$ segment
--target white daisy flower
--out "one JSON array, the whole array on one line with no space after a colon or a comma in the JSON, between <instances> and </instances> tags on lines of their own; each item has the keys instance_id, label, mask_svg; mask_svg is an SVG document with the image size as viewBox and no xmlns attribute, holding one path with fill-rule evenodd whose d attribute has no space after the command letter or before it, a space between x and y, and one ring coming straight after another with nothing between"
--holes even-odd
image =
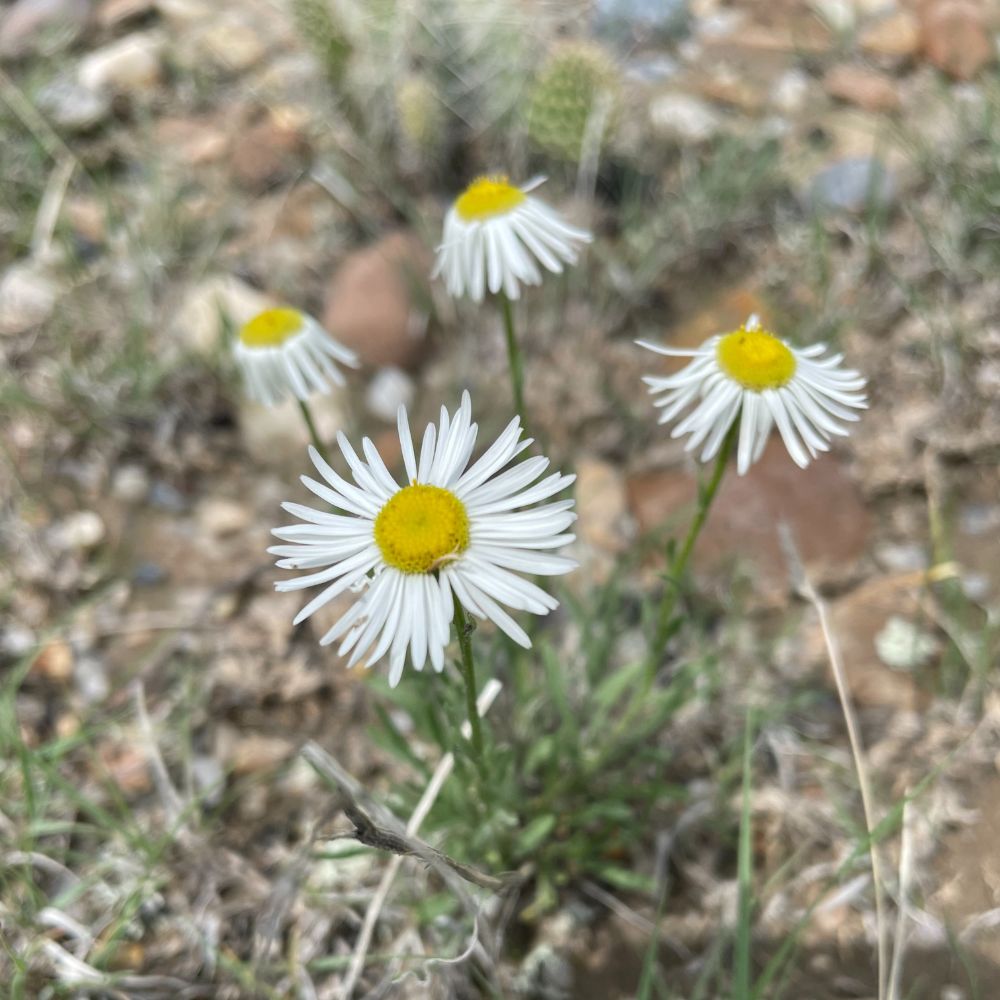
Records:
<instances>
[{"instance_id":1,"label":"white daisy flower","mask_svg":"<svg viewBox=\"0 0 1000 1000\"><path fill-rule=\"evenodd\" d=\"M803 469L820 453L828 450L831 436L846 436L848 431L842 422L860 419L855 410L867 408L864 378L858 372L840 367L843 355L821 358L827 347L821 344L799 349L763 329L757 316L751 316L740 329L711 337L696 350L669 348L638 340L639 345L666 356L693 358L692 363L676 374L664 377L643 377L652 394L661 394L654 404L662 409L658 422L665 425L690 410L672 431L672 438L691 433L686 449L693 450L704 444L700 457L705 462L716 456L732 424L740 420L736 469L742 475L760 458L772 428L775 424L792 459Z\"/></svg>"},{"instance_id":2,"label":"white daisy flower","mask_svg":"<svg viewBox=\"0 0 1000 1000\"><path fill-rule=\"evenodd\" d=\"M532 442L521 438L520 420L516 416L479 460L469 465L479 429L472 421L470 396L466 392L454 416L442 407L439 425L428 424L417 459L404 406L398 410L398 428L407 484L397 485L369 438L362 441L363 461L341 433L337 441L353 476L353 484L340 477L313 448L309 455L325 483L303 476L302 483L336 512L286 502L283 509L306 522L273 530L274 535L289 543L270 547L281 568L317 571L276 585L279 592L326 585L293 619L298 624L346 590L359 594L355 602L320 640L325 645L340 640L339 655L350 654L349 667L363 660L369 666L389 653L391 686L399 682L408 651L413 666L421 671L427 659L441 671L454 613L453 595L472 615L492 621L522 647L531 647L528 636L502 606L544 615L559 605L553 597L520 575L559 575L574 569L576 562L549 552L574 540L564 532L575 519L572 499L533 506L570 486L576 476L555 473L537 482L550 461L536 456L501 471Z\"/></svg>"},{"instance_id":3,"label":"white daisy flower","mask_svg":"<svg viewBox=\"0 0 1000 1000\"><path fill-rule=\"evenodd\" d=\"M234 354L243 374L247 392L251 399L269 406L280 404L290 393L303 402L314 392L329 393L330 383L343 386L345 379L335 362L355 368L360 365L356 353L331 338L315 319L293 308L275 308L263 311L241 327L234 346Z\"/></svg>"},{"instance_id":4,"label":"white daisy flower","mask_svg":"<svg viewBox=\"0 0 1000 1000\"><path fill-rule=\"evenodd\" d=\"M495 294L502 290L511 301L519 298L521 285L540 285L543 276L537 264L554 273L561 273L565 264L575 264L578 258L577 245L591 242L592 235L565 222L557 212L529 193L545 181L540 177L521 188L510 184L507 176L479 177L459 196L446 215L442 244L438 249L433 278L443 273L449 295L456 298L468 294L476 303L483 300L486 289Z\"/></svg>"}]
</instances>

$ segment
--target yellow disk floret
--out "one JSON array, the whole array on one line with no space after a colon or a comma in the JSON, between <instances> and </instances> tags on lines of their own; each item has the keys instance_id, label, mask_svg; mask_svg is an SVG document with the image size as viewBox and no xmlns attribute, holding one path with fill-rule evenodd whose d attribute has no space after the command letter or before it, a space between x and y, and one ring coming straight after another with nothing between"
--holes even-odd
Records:
<instances>
[{"instance_id":1,"label":"yellow disk floret","mask_svg":"<svg viewBox=\"0 0 1000 1000\"><path fill-rule=\"evenodd\" d=\"M748 329L744 326L723 336L717 346L717 359L722 370L735 381L747 389L758 392L768 389L777 389L789 382L796 370L796 360L790 349L780 340L770 333L760 329Z\"/></svg>"},{"instance_id":2,"label":"yellow disk floret","mask_svg":"<svg viewBox=\"0 0 1000 1000\"><path fill-rule=\"evenodd\" d=\"M466 222L481 221L499 215L505 214L523 203L527 197L522 190L510 184L506 176L500 175L477 178L456 201L455 208L458 215Z\"/></svg>"},{"instance_id":3,"label":"yellow disk floret","mask_svg":"<svg viewBox=\"0 0 1000 1000\"><path fill-rule=\"evenodd\" d=\"M239 336L244 345L257 348L281 346L287 339L300 332L303 326L303 316L299 311L289 308L275 308L264 311L245 324L241 328Z\"/></svg>"},{"instance_id":4,"label":"yellow disk floret","mask_svg":"<svg viewBox=\"0 0 1000 1000\"><path fill-rule=\"evenodd\" d=\"M463 503L447 489L429 485L415 484L403 488L391 497L376 517L374 528L375 540L386 563L408 574L428 573L447 562L450 557L456 557L469 546L469 518Z\"/></svg>"}]
</instances>

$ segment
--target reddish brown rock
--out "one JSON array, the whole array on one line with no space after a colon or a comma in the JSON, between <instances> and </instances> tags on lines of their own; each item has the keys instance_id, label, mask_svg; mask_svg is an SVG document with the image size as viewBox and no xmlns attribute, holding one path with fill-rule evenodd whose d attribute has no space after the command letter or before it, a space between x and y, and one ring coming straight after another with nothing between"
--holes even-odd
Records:
<instances>
[{"instance_id":1,"label":"reddish brown rock","mask_svg":"<svg viewBox=\"0 0 1000 1000\"><path fill-rule=\"evenodd\" d=\"M888 667L878 655L876 640L893 617L898 617L911 622L927 622L927 613L921 610L922 595L926 594L926 579L923 571L876 578L829 605L831 630L839 647L852 698L858 706L916 710L930 700L911 674ZM818 624L814 622L806 639L805 659L824 669L830 686L834 685L823 635Z\"/></svg>"},{"instance_id":2,"label":"reddish brown rock","mask_svg":"<svg viewBox=\"0 0 1000 1000\"><path fill-rule=\"evenodd\" d=\"M374 245L351 254L337 270L328 285L322 323L334 337L355 350L367 365L378 366L414 367L423 358L427 344L420 313L414 305L413 287L426 284L430 268L428 251L421 241L411 233L397 232L385 237Z\"/></svg>"},{"instance_id":3,"label":"reddish brown rock","mask_svg":"<svg viewBox=\"0 0 1000 1000\"><path fill-rule=\"evenodd\" d=\"M859 39L859 47L865 53L895 61L900 61L914 58L920 52L921 42L921 27L915 15L906 10L899 10L870 25L861 32Z\"/></svg>"},{"instance_id":4,"label":"reddish brown rock","mask_svg":"<svg viewBox=\"0 0 1000 1000\"><path fill-rule=\"evenodd\" d=\"M292 124L278 120L273 115L268 117L247 129L235 143L232 152L234 177L242 185L251 191L261 191L288 179L301 170L303 160L308 145L302 132Z\"/></svg>"},{"instance_id":5,"label":"reddish brown rock","mask_svg":"<svg viewBox=\"0 0 1000 1000\"><path fill-rule=\"evenodd\" d=\"M58 684L67 684L73 676L74 666L74 655L69 645L64 640L55 640L46 644L40 651L30 669L32 675L39 676Z\"/></svg>"},{"instance_id":6,"label":"reddish brown rock","mask_svg":"<svg viewBox=\"0 0 1000 1000\"><path fill-rule=\"evenodd\" d=\"M955 79L969 80L994 59L995 51L982 6L970 0L944 0L929 4L923 10L923 34L924 52L929 62Z\"/></svg>"},{"instance_id":7,"label":"reddish brown rock","mask_svg":"<svg viewBox=\"0 0 1000 1000\"><path fill-rule=\"evenodd\" d=\"M740 285L726 290L709 306L698 311L665 330L659 341L666 345L681 348L695 348L717 333L735 330L753 314L757 314L766 327L773 321L768 308L755 291L748 287ZM689 363L688 359L659 356L658 362L662 373L668 374L679 370Z\"/></svg>"},{"instance_id":8,"label":"reddish brown rock","mask_svg":"<svg viewBox=\"0 0 1000 1000\"><path fill-rule=\"evenodd\" d=\"M85 195L77 195L67 199L64 209L65 216L77 236L95 245L104 243L107 235L107 206L98 199Z\"/></svg>"},{"instance_id":9,"label":"reddish brown rock","mask_svg":"<svg viewBox=\"0 0 1000 1000\"><path fill-rule=\"evenodd\" d=\"M900 106L900 96L891 78L880 72L862 67L846 64L841 64L831 68L824 77L824 86L828 94L833 97L871 112L889 112L898 110Z\"/></svg>"},{"instance_id":10,"label":"reddish brown rock","mask_svg":"<svg viewBox=\"0 0 1000 1000\"><path fill-rule=\"evenodd\" d=\"M810 573L817 582L844 582L855 577L868 546L871 521L857 486L834 456L823 456L803 472L793 463L776 435L757 464L742 478L729 470L695 549L694 570L707 579L720 579L722 574L743 563L752 573L754 602L775 607L785 602L789 589L789 573L778 535L778 523L786 522ZM643 532L675 525L683 532L696 495L696 478L684 469L654 471L630 477L627 485L630 507Z\"/></svg>"},{"instance_id":11,"label":"reddish brown rock","mask_svg":"<svg viewBox=\"0 0 1000 1000\"><path fill-rule=\"evenodd\" d=\"M98 756L106 768L111 779L123 795L127 798L135 797L148 793L152 788L152 782L147 755L136 742L108 742L101 745L98 750Z\"/></svg>"}]
</instances>

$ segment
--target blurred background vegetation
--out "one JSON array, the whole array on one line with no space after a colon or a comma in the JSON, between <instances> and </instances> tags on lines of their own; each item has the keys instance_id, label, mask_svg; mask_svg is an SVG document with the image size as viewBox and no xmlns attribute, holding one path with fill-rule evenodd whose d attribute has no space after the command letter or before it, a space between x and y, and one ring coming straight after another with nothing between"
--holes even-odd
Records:
<instances>
[{"instance_id":1,"label":"blurred background vegetation","mask_svg":"<svg viewBox=\"0 0 1000 1000\"><path fill-rule=\"evenodd\" d=\"M901 957L894 997L984 1000L1000 994L998 607L1000 603L1000 96L997 4L972 0L335 0L21 0L0 4L0 975L10 996L240 997L841 998L877 995L869 840L814 607L800 597L776 528L783 521L830 613L858 705L881 822L876 834ZM465 897L433 867L404 858L361 962L362 923L390 859L334 835L349 831L335 795L298 752L311 738L405 823L463 714L457 675L408 675L391 693L380 670L350 672L316 641L326 618L292 630L298 597L274 593L267 538L305 465L305 436L294 405L268 412L243 400L227 348L234 329L266 304L286 302L315 314L366 363L344 393L316 402L321 432L369 433L392 468L401 462L393 422L401 401L423 422L469 387L484 439L507 422L511 408L499 316L448 300L428 276L446 205L479 173L548 177L543 196L597 236L579 268L527 295L518 310L532 423L554 466L577 472L579 570L560 587L561 612L534 626L535 649L525 653L483 627L475 637L481 670L505 685L488 716L492 784L475 797L462 750L420 833L449 856L490 873L519 872L515 895ZM690 513L698 472L657 426L638 378L656 363L632 344L636 336L690 346L754 313L790 340L834 342L870 380L872 407L848 442L802 474L777 447L742 481L726 481L682 593L683 614L652 689L642 679L668 540Z\"/></svg>"}]
</instances>

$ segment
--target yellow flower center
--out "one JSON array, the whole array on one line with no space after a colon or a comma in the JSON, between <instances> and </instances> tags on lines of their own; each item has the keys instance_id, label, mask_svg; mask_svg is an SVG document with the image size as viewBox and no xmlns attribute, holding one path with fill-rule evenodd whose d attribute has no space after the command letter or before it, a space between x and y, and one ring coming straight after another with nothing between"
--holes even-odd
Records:
<instances>
[{"instance_id":1,"label":"yellow flower center","mask_svg":"<svg viewBox=\"0 0 1000 1000\"><path fill-rule=\"evenodd\" d=\"M456 212L466 222L481 221L497 215L505 214L523 203L527 197L522 190L510 184L506 175L480 177L471 183L455 203Z\"/></svg>"},{"instance_id":2,"label":"yellow flower center","mask_svg":"<svg viewBox=\"0 0 1000 1000\"><path fill-rule=\"evenodd\" d=\"M275 308L264 311L242 326L239 336L245 346L256 348L281 346L287 339L300 332L304 324L302 315L299 311L289 308Z\"/></svg>"},{"instance_id":3,"label":"yellow flower center","mask_svg":"<svg viewBox=\"0 0 1000 1000\"><path fill-rule=\"evenodd\" d=\"M469 543L469 518L463 503L449 490L435 486L415 484L403 488L389 499L376 518L374 526L375 539L386 563L408 574L428 573L465 550Z\"/></svg>"},{"instance_id":4,"label":"yellow flower center","mask_svg":"<svg viewBox=\"0 0 1000 1000\"><path fill-rule=\"evenodd\" d=\"M760 329L750 329L743 325L737 330L729 333L722 337L717 346L717 358L721 369L735 381L747 389L758 392L783 386L792 378L796 369L796 360L790 349L780 340L770 333Z\"/></svg>"}]
</instances>

